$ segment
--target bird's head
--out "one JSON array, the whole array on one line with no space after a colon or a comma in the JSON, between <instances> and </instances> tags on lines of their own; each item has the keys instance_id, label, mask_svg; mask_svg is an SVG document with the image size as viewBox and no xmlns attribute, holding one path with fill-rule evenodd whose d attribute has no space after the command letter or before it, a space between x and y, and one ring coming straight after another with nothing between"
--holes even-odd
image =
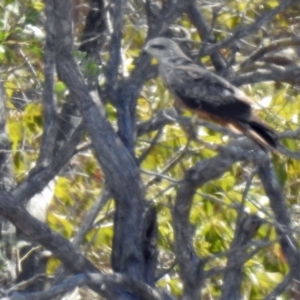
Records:
<instances>
[{"instance_id":1,"label":"bird's head","mask_svg":"<svg viewBox=\"0 0 300 300\"><path fill-rule=\"evenodd\" d=\"M148 41L143 48L143 52L145 52L156 58L160 62L167 58L170 58L180 56L186 57L186 56L180 48L177 43L170 39L161 37L157 37L159 38L155 38Z\"/></svg>"}]
</instances>

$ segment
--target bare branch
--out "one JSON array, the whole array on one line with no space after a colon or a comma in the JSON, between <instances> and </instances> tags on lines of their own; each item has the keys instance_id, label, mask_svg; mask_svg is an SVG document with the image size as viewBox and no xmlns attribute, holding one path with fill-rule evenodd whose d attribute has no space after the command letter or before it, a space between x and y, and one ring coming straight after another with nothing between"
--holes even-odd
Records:
<instances>
[{"instance_id":1,"label":"bare branch","mask_svg":"<svg viewBox=\"0 0 300 300\"><path fill-rule=\"evenodd\" d=\"M143 84L152 72L152 68L149 68L149 63L150 61L149 56L141 54L139 58L136 60L135 67L130 76L119 81L117 94L115 98L119 99L118 104L118 122L119 134L123 142L132 155L134 156L134 150L136 134L136 105L139 94ZM168 5L161 10L154 25L149 27L148 35L146 40L156 36L165 32L173 21L178 17L183 14L184 10L191 0L179 0Z\"/></svg>"},{"instance_id":2,"label":"bare branch","mask_svg":"<svg viewBox=\"0 0 300 300\"><path fill-rule=\"evenodd\" d=\"M300 160L300 152L298 151L292 151L280 145L278 148L278 152L286 156L286 157L290 157L295 159Z\"/></svg>"},{"instance_id":3,"label":"bare branch","mask_svg":"<svg viewBox=\"0 0 300 300\"><path fill-rule=\"evenodd\" d=\"M0 214L10 221L32 240L40 244L52 252L56 257L62 261L66 268L74 274L89 272L100 273L95 266L75 249L71 243L60 235L51 230L47 225L31 216L22 205L13 198L12 195L4 191L0 191ZM141 299L161 299L156 292L146 285L138 281L135 281L126 277L122 277L123 281L116 275L108 278L118 279L116 283L115 279L109 287L109 281L102 289L99 281L106 279L99 274L100 278L94 275L89 278L93 281L88 283L95 291L102 295L109 296L108 299L118 299L118 295L123 293L128 290L138 294L145 293L145 296ZM125 290L116 289L117 282L120 288L123 286Z\"/></svg>"},{"instance_id":4,"label":"bare branch","mask_svg":"<svg viewBox=\"0 0 300 300\"><path fill-rule=\"evenodd\" d=\"M152 140L148 148L139 156L138 161L139 165L141 165L141 164L148 155L156 145L158 141L162 134L162 131L163 127L159 128L156 134Z\"/></svg>"},{"instance_id":5,"label":"bare branch","mask_svg":"<svg viewBox=\"0 0 300 300\"><path fill-rule=\"evenodd\" d=\"M295 270L291 270L278 285L274 288L272 292L265 297L264 300L273 300L277 299L277 296L279 296L285 291L288 286L293 280L295 276ZM298 270L297 271L298 273Z\"/></svg>"},{"instance_id":6,"label":"bare branch","mask_svg":"<svg viewBox=\"0 0 300 300\"><path fill-rule=\"evenodd\" d=\"M56 140L56 147L54 151L54 155L55 157L60 154L60 150L61 151L63 146L67 143L76 129L76 128L82 121L82 119L76 105L72 99L72 95L68 95L66 98L66 102L64 103L62 108L58 116L58 130Z\"/></svg>"},{"instance_id":7,"label":"bare branch","mask_svg":"<svg viewBox=\"0 0 300 300\"><path fill-rule=\"evenodd\" d=\"M163 7L159 13L154 23L153 21L153 26L149 26L149 28L148 35L146 40L147 40L154 37L158 35L162 35L169 27L171 23L175 20L181 15L183 14L187 7L191 4L193 0L178 0L180 1L172 2L168 2L168 4L163 6Z\"/></svg>"},{"instance_id":8,"label":"bare branch","mask_svg":"<svg viewBox=\"0 0 300 300\"><path fill-rule=\"evenodd\" d=\"M106 87L109 95L112 102L116 104L118 101L122 101L122 99L118 99L116 96L118 74L121 57L121 48L122 28L122 24L123 6L124 4L122 0L117 0L110 3L109 9L111 18L112 29L112 33L110 42L109 47L109 59L107 63L106 70Z\"/></svg>"},{"instance_id":9,"label":"bare branch","mask_svg":"<svg viewBox=\"0 0 300 300\"><path fill-rule=\"evenodd\" d=\"M84 126L82 122L76 129L67 144L64 145L59 154L47 167L43 168L37 167L32 170L27 178L19 184L17 186L12 192L13 196L15 197L16 201L21 202L25 204L32 196L41 191L42 191L49 182L51 180L58 174L61 169L69 160L73 156L75 149L79 142L81 138L84 131Z\"/></svg>"},{"instance_id":10,"label":"bare branch","mask_svg":"<svg viewBox=\"0 0 300 300\"><path fill-rule=\"evenodd\" d=\"M135 299L152 300L162 300L167 299L156 290L145 284L140 281L135 280L129 277L124 276L120 274L109 275L95 274L88 274L88 281L90 285L101 286L108 291L112 291L116 290L116 286L126 292L135 295ZM116 295L112 292L112 296Z\"/></svg>"},{"instance_id":11,"label":"bare branch","mask_svg":"<svg viewBox=\"0 0 300 300\"><path fill-rule=\"evenodd\" d=\"M203 51L203 56L207 55L211 55L214 52L222 48L228 47L229 46L238 40L252 34L261 28L265 24L271 20L275 16L282 11L291 6L299 2L297 1L299 0L282 0L280 4L276 7L268 12L260 16L251 24L247 26L241 27L231 36L214 45L208 45Z\"/></svg>"},{"instance_id":12,"label":"bare branch","mask_svg":"<svg viewBox=\"0 0 300 300\"><path fill-rule=\"evenodd\" d=\"M243 266L245 262L244 256L247 255L247 252L238 250L231 253L228 257L227 266L233 265L233 268L229 268L224 274L224 278L223 282L221 295L220 300L224 300L228 299L235 300L239 300L241 297L241 285L243 277ZM235 233L235 236L230 248L233 249L245 245L252 239L254 235L257 231L261 224L261 220L255 215L248 215L239 223L237 225Z\"/></svg>"},{"instance_id":13,"label":"bare branch","mask_svg":"<svg viewBox=\"0 0 300 300\"><path fill-rule=\"evenodd\" d=\"M53 252L53 254L63 262L67 268L75 273L86 271L92 271L97 272L98 270L85 258L76 251L69 241L65 239L60 235L50 230L48 226L31 216L21 204L15 200L13 196L7 192L1 190L0 195L0 213L13 223L18 228L31 239L37 242Z\"/></svg>"},{"instance_id":14,"label":"bare branch","mask_svg":"<svg viewBox=\"0 0 300 300\"><path fill-rule=\"evenodd\" d=\"M237 86L243 85L245 84L262 82L269 81L275 81L293 83L299 78L300 74L300 67L296 66L281 66L269 65L264 69L260 69L253 72L238 75L231 78L231 82Z\"/></svg>"},{"instance_id":15,"label":"bare branch","mask_svg":"<svg viewBox=\"0 0 300 300\"><path fill-rule=\"evenodd\" d=\"M93 206L88 213L88 214L81 224L80 228L79 229L75 235L72 241L72 245L73 244L75 248L78 248L82 242L82 241L87 233L91 228L95 219L97 216L99 212L107 202L111 196L108 190L104 187L101 194L95 202Z\"/></svg>"},{"instance_id":16,"label":"bare branch","mask_svg":"<svg viewBox=\"0 0 300 300\"><path fill-rule=\"evenodd\" d=\"M172 299L168 294L161 293L147 285L120 274L108 275L104 275L97 273L86 273L72 276L66 279L61 283L56 285L45 291L28 293L13 292L9 291L6 293L8 297L3 297L0 299L7 300L49 300L60 295L63 295L79 286L87 285L94 288L98 287L107 298L105 299L120 299L122 293L135 295L135 299L152 300L168 300ZM1 291L3 296L4 291Z\"/></svg>"},{"instance_id":17,"label":"bare branch","mask_svg":"<svg viewBox=\"0 0 300 300\"><path fill-rule=\"evenodd\" d=\"M18 292L10 292L6 298L4 299L11 300L49 300L54 299L54 297L65 295L68 292L79 286L83 285L87 280L85 275L81 274L79 274L66 279L61 283L45 291L39 292L24 293Z\"/></svg>"},{"instance_id":18,"label":"bare branch","mask_svg":"<svg viewBox=\"0 0 300 300\"><path fill-rule=\"evenodd\" d=\"M78 49L83 52L87 52L87 55L94 58L97 62L100 62L99 51L102 47L105 40L105 36L104 32L105 32L107 28L107 24L105 16L106 16L106 11L104 5L104 0L90 0L90 9L88 14L86 18L85 26L83 30L81 43Z\"/></svg>"},{"instance_id":19,"label":"bare branch","mask_svg":"<svg viewBox=\"0 0 300 300\"><path fill-rule=\"evenodd\" d=\"M281 186L277 180L275 172L271 161L267 161L259 166L258 170L258 174L261 180L266 193L269 198L271 207L274 214L275 219L276 223L276 228L282 250L291 270L300 264L300 253L297 241L293 235L293 232L291 228L291 220L287 208L284 195L283 190ZM299 271L293 273L294 279L299 282L300 278Z\"/></svg>"},{"instance_id":20,"label":"bare branch","mask_svg":"<svg viewBox=\"0 0 300 300\"><path fill-rule=\"evenodd\" d=\"M87 87L81 75L78 70L78 67L72 55L72 34L70 0L66 1L61 1L55 0L56 32L56 39L60 42L56 49L56 63L59 75L73 94L75 98L84 120L95 150L96 156L104 172L107 184L110 190L115 197L118 204L116 209L115 220L120 220L120 222L115 222L115 233L113 242L114 248L112 261L115 270L124 272L133 277L139 279L143 278L144 271L142 243L140 237L139 228L143 228L143 222L142 218L144 207L144 194L139 172L139 170L133 158L116 134L111 126L100 112L97 106L90 95Z\"/></svg>"},{"instance_id":21,"label":"bare branch","mask_svg":"<svg viewBox=\"0 0 300 300\"><path fill-rule=\"evenodd\" d=\"M280 239L281 246L285 256L291 268L292 267L299 255L299 252L296 240L294 239L291 228L291 220L287 208L284 195L283 190L281 186L277 180L275 172L271 161L268 161L258 167L258 174L261 180L264 187L266 193L270 200L270 204L273 211L277 227L278 234Z\"/></svg>"},{"instance_id":22,"label":"bare branch","mask_svg":"<svg viewBox=\"0 0 300 300\"><path fill-rule=\"evenodd\" d=\"M146 133L153 131L158 130L166 125L171 124L178 122L180 124L185 127L189 127L192 125L202 126L229 136L236 137L240 136L240 134L235 133L226 127L222 127L214 123L206 121L199 119L195 120L192 118L179 115L174 108L170 109L167 109L160 111L150 120L138 123L138 134L139 136Z\"/></svg>"},{"instance_id":23,"label":"bare branch","mask_svg":"<svg viewBox=\"0 0 300 300\"><path fill-rule=\"evenodd\" d=\"M178 114L173 107L170 109L162 110L157 113L153 118L147 121L141 122L137 124L137 132L138 136L153 131L158 130L168 124L171 124L177 121L175 119Z\"/></svg>"},{"instance_id":24,"label":"bare branch","mask_svg":"<svg viewBox=\"0 0 300 300\"><path fill-rule=\"evenodd\" d=\"M204 43L208 43L212 44L217 42L216 41L212 34L212 30L206 22L195 0L193 3L187 7L187 12L193 24L196 28L198 32L198 33L201 37L201 39ZM217 72L224 71L227 67L226 62L220 51L216 51L211 54L211 58L215 68Z\"/></svg>"},{"instance_id":25,"label":"bare branch","mask_svg":"<svg viewBox=\"0 0 300 300\"><path fill-rule=\"evenodd\" d=\"M300 40L297 36L290 38L282 39L275 41L272 42L268 45L264 47L260 48L250 55L245 61L241 63L240 68L245 68L251 65L256 61L259 60L264 57L267 53L282 49L283 48L291 46L299 46L300 44Z\"/></svg>"},{"instance_id":26,"label":"bare branch","mask_svg":"<svg viewBox=\"0 0 300 300\"><path fill-rule=\"evenodd\" d=\"M44 120L44 125L43 136L41 144L39 156L37 164L41 166L47 166L52 159L55 146L56 142L56 135L58 127L57 121L57 117L56 106L54 98L54 64L55 66L54 57L54 28L53 26L54 22L50 19L54 17L51 11L51 6L47 5L47 1L46 3L45 11L47 16L46 25L46 40L44 58L44 67L45 81L43 98Z\"/></svg>"},{"instance_id":27,"label":"bare branch","mask_svg":"<svg viewBox=\"0 0 300 300\"><path fill-rule=\"evenodd\" d=\"M237 256L237 262L233 261L229 264L228 264L224 267L214 267L206 271L205 270L204 276L205 278L209 278L222 274L226 274L226 272L229 272L233 270L237 267L241 266L244 264L261 250L269 246L274 244L274 242L251 242L245 246L241 246L237 248L231 249L228 251L223 252L219 253L218 254L213 256L220 257L224 255L228 255L233 256L236 252ZM248 251L252 246L256 247L252 250ZM205 258L206 262L207 258ZM232 284L234 285L234 281ZM234 292L233 289L232 292Z\"/></svg>"},{"instance_id":28,"label":"bare branch","mask_svg":"<svg viewBox=\"0 0 300 300\"><path fill-rule=\"evenodd\" d=\"M230 168L236 161L246 161L255 158L265 159L265 155L260 151L257 152L253 151L253 144L244 139L240 139L232 142L216 156L210 159L204 160L200 162L188 170L179 186L173 213L173 223L175 235L175 245L177 260L180 267L180 272L181 278L184 284L184 295L185 299L196 299L199 295L204 277L203 275L205 262L196 253L193 246L193 228L189 221L189 215L194 194L197 188L198 188L207 182L220 176ZM241 141L246 142L246 144L240 144Z\"/></svg>"},{"instance_id":29,"label":"bare branch","mask_svg":"<svg viewBox=\"0 0 300 300\"><path fill-rule=\"evenodd\" d=\"M6 120L6 94L2 82L0 82L0 183L1 187L5 189L10 190L14 184L13 165L12 160L11 143L8 134Z\"/></svg>"},{"instance_id":30,"label":"bare branch","mask_svg":"<svg viewBox=\"0 0 300 300\"><path fill-rule=\"evenodd\" d=\"M295 139L299 139L300 135L300 127L295 130L290 130L280 133L279 137L282 138L288 138Z\"/></svg>"}]
</instances>

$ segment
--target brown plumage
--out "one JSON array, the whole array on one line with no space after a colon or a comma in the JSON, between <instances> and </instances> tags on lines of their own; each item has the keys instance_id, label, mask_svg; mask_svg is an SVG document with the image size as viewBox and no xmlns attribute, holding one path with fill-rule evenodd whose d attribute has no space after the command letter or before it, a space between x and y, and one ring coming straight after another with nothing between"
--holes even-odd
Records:
<instances>
[{"instance_id":1,"label":"brown plumage","mask_svg":"<svg viewBox=\"0 0 300 300\"><path fill-rule=\"evenodd\" d=\"M233 86L226 80L194 63L191 59L186 56L175 42L166 38L156 38L147 42L143 50L158 59L160 76L167 87L173 95L177 103L197 114L200 118L213 121L236 131L241 132L253 140L264 149L276 148L277 144L277 137L276 132L254 115L252 107L253 103L241 90Z\"/></svg>"}]
</instances>

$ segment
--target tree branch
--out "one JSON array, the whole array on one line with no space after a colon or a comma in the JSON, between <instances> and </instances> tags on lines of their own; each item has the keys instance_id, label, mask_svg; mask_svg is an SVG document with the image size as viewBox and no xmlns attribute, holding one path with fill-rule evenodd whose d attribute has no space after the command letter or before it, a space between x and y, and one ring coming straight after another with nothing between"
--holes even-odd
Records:
<instances>
[{"instance_id":1,"label":"tree branch","mask_svg":"<svg viewBox=\"0 0 300 300\"><path fill-rule=\"evenodd\" d=\"M300 253L297 242L293 235L291 227L291 221L288 212L283 191L282 187L277 180L275 172L272 164L270 160L269 160L259 166L258 170L258 174L261 180L266 193L269 198L271 207L274 214L277 233L279 237L279 241L284 255L288 263L291 271L295 266L299 266L300 262ZM300 280L300 273L296 271L294 279L298 281Z\"/></svg>"},{"instance_id":2,"label":"tree branch","mask_svg":"<svg viewBox=\"0 0 300 300\"><path fill-rule=\"evenodd\" d=\"M73 244L75 248L79 248L84 238L87 233L92 227L94 221L99 213L107 202L111 196L108 190L104 187L101 194L95 202L85 218L81 224L79 229L77 231L72 241L72 245Z\"/></svg>"},{"instance_id":3,"label":"tree branch","mask_svg":"<svg viewBox=\"0 0 300 300\"><path fill-rule=\"evenodd\" d=\"M110 190L116 198L119 208L116 212L116 219L121 220L115 223L115 232L113 244L114 249L112 261L116 271L124 272L131 276L140 280L144 277L145 271L144 269L142 243L139 228L143 228L143 222L142 218L144 207L144 193L140 177L139 170L133 158L124 145L120 140L109 123L104 118L90 95L87 87L79 71L76 63L72 55L72 45L71 6L70 0L66 1L61 1L55 0L55 13L57 46L56 51L56 64L59 76L66 84L74 96L78 107L82 115L93 144L97 158L105 175L106 181Z\"/></svg>"},{"instance_id":4,"label":"tree branch","mask_svg":"<svg viewBox=\"0 0 300 300\"><path fill-rule=\"evenodd\" d=\"M143 299L156 300L162 299L157 292L145 284L127 277L119 275L104 276L100 274L98 270L93 264L77 251L71 243L60 235L50 229L47 225L31 216L21 204L14 199L12 195L5 191L0 191L0 214L10 221L32 240L40 244L53 253L53 255L62 261L66 268L74 274L89 272L98 273L89 277L88 285L101 295L106 296L110 299L121 299L120 296L128 291L136 295L138 299ZM24 298L27 299L36 299L34 298ZM39 300L44 298L35 298Z\"/></svg>"},{"instance_id":5,"label":"tree branch","mask_svg":"<svg viewBox=\"0 0 300 300\"><path fill-rule=\"evenodd\" d=\"M220 300L225 300L229 299L234 300L239 300L241 297L241 287L243 276L243 266L245 262L244 256L248 253L244 250L239 250L239 248L249 243L257 231L261 224L261 220L255 215L249 215L244 217L240 223L238 222L236 229L234 238L230 248L238 250L229 254L227 263L228 269L224 272L222 290ZM235 266L231 269L230 265Z\"/></svg>"},{"instance_id":6,"label":"tree branch","mask_svg":"<svg viewBox=\"0 0 300 300\"><path fill-rule=\"evenodd\" d=\"M282 249L287 260L291 268L295 262L295 260L299 254L298 249L297 243L293 236L291 228L291 222L286 205L284 194L281 186L277 180L275 172L271 161L268 161L258 167L258 174L266 193L270 200L270 204L275 217L276 225Z\"/></svg>"},{"instance_id":7,"label":"tree branch","mask_svg":"<svg viewBox=\"0 0 300 300\"><path fill-rule=\"evenodd\" d=\"M100 63L99 52L103 45L105 40L105 36L104 32L105 32L107 28L106 15L105 5L103 0L90 0L90 9L85 22L85 27L84 27L81 39L81 43L78 49L83 52L87 52L87 56L93 58Z\"/></svg>"},{"instance_id":8,"label":"tree branch","mask_svg":"<svg viewBox=\"0 0 300 300\"><path fill-rule=\"evenodd\" d=\"M300 44L300 40L297 36L295 37L282 39L271 42L270 44L264 47L260 48L251 54L246 60L242 62L240 66L242 69L251 66L255 61L259 60L264 57L267 53L283 49L283 48L291 46L299 46Z\"/></svg>"},{"instance_id":9,"label":"tree branch","mask_svg":"<svg viewBox=\"0 0 300 300\"><path fill-rule=\"evenodd\" d=\"M256 158L265 159L265 154L260 151L253 151L253 143L245 139L231 141L228 146L223 148L220 154L210 159L204 160L198 163L193 167L186 171L185 175L178 189L173 214L173 222L175 238L175 247L177 260L180 267L180 272L181 278L184 284L184 295L185 299L190 300L198 298L204 279L204 262L202 258L198 257L193 246L193 228L189 221L189 216L193 197L197 189L207 182L220 176L230 168L236 161L246 161Z\"/></svg>"},{"instance_id":10,"label":"tree branch","mask_svg":"<svg viewBox=\"0 0 300 300\"><path fill-rule=\"evenodd\" d=\"M296 83L300 75L300 67L296 66L277 66L273 65L269 65L264 69L259 69L253 72L251 72L234 76L230 80L234 85L239 86L246 84L253 83L257 83L267 81L275 81L291 83Z\"/></svg>"},{"instance_id":11,"label":"tree branch","mask_svg":"<svg viewBox=\"0 0 300 300\"><path fill-rule=\"evenodd\" d=\"M212 30L211 29L205 20L200 10L197 2L193 1L191 5L188 6L187 11L188 14L191 20L191 21L196 28L198 32L198 33L201 37L201 39L204 43L208 43L212 44L216 43L216 41L212 34ZM220 52L221 51L216 51L211 54L211 59L216 70L218 72L224 71L227 67L226 61Z\"/></svg>"},{"instance_id":12,"label":"tree branch","mask_svg":"<svg viewBox=\"0 0 300 300\"><path fill-rule=\"evenodd\" d=\"M55 256L61 260L68 269L74 273L80 273L86 271L98 272L98 270L93 266L91 262L77 252L74 248L71 243L58 234L49 229L47 225L31 216L26 210L12 195L5 191L0 191L0 214L7 218L9 220L22 232L31 239L39 243L52 252Z\"/></svg>"},{"instance_id":13,"label":"tree branch","mask_svg":"<svg viewBox=\"0 0 300 300\"><path fill-rule=\"evenodd\" d=\"M266 300L273 300L277 299L277 296L279 296L285 291L288 286L293 280L295 277L295 270L291 270L277 286L273 289L271 293L270 293L263 299ZM298 269L297 272L299 271Z\"/></svg>"},{"instance_id":14,"label":"tree branch","mask_svg":"<svg viewBox=\"0 0 300 300\"><path fill-rule=\"evenodd\" d=\"M238 28L238 30L229 37L216 44L206 46L202 52L203 56L208 55L210 55L218 50L222 48L225 48L233 44L234 42L252 34L261 28L265 24L271 20L275 16L279 13L286 9L290 6L295 4L298 3L298 0L282 0L280 4L278 6L264 14L260 16L251 24L250 25Z\"/></svg>"},{"instance_id":15,"label":"tree branch","mask_svg":"<svg viewBox=\"0 0 300 300\"><path fill-rule=\"evenodd\" d=\"M101 293L106 296L106 299L118 300L120 296L121 292L134 295L135 299L150 300L168 300L172 299L168 295L161 293L145 284L120 274L109 275L105 275L97 273L84 273L72 276L64 280L63 282L52 287L46 291L30 293L10 292L6 293L8 297L0 299L7 300L49 300L66 293L78 286L87 285L91 287L99 287L96 289L104 291Z\"/></svg>"},{"instance_id":16,"label":"tree branch","mask_svg":"<svg viewBox=\"0 0 300 300\"><path fill-rule=\"evenodd\" d=\"M13 187L14 183L13 166L12 151L11 142L8 135L6 120L6 95L4 87L2 81L2 77L1 75L0 86L0 184L2 188L9 190Z\"/></svg>"},{"instance_id":17,"label":"tree branch","mask_svg":"<svg viewBox=\"0 0 300 300\"><path fill-rule=\"evenodd\" d=\"M44 71L45 81L43 97L43 114L44 120L43 135L37 164L40 166L47 166L51 160L54 153L54 149L56 145L56 137L58 126L57 121L57 117L56 106L54 98L54 64L55 66L54 57L54 31L53 20L50 19L53 18L53 14L51 12L51 7L46 3L45 11L46 13L46 40L44 56Z\"/></svg>"},{"instance_id":18,"label":"tree branch","mask_svg":"<svg viewBox=\"0 0 300 300\"><path fill-rule=\"evenodd\" d=\"M136 59L135 67L128 78L123 78L119 81L116 95L116 99L118 99L118 122L119 134L123 142L134 157L134 149L136 134L136 109L137 99L140 93L140 91L145 81L152 72L152 68L149 68L149 64L150 60L148 55L141 54L137 60ZM191 0L179 0L174 2L161 10L153 26L148 25L148 29L147 40L165 32L173 21L183 13L185 8Z\"/></svg>"},{"instance_id":19,"label":"tree branch","mask_svg":"<svg viewBox=\"0 0 300 300\"><path fill-rule=\"evenodd\" d=\"M30 292L26 293L16 292L10 292L5 299L6 300L49 300L53 299L56 297L65 295L68 292L74 289L79 286L84 285L87 281L87 280L86 276L82 274L78 274L66 279L61 283L52 287L45 291L39 292Z\"/></svg>"},{"instance_id":20,"label":"tree branch","mask_svg":"<svg viewBox=\"0 0 300 300\"><path fill-rule=\"evenodd\" d=\"M64 145L59 154L47 167L43 168L37 166L37 167L33 169L25 180L18 184L12 192L12 194L16 200L16 201L21 202L24 204L34 195L39 192L42 191L49 182L51 180L56 176L63 167L70 159L73 155L76 147L80 140L84 131L84 126L82 122L76 129L67 144Z\"/></svg>"},{"instance_id":21,"label":"tree branch","mask_svg":"<svg viewBox=\"0 0 300 300\"><path fill-rule=\"evenodd\" d=\"M118 73L121 60L121 48L122 28L122 24L123 6L124 4L122 0L117 0L110 3L109 8L111 19L112 28L112 32L111 39L109 45L109 60L108 58L105 74L106 72L106 88L110 97L111 102L117 104L118 101L122 101L122 99L118 99L116 96Z\"/></svg>"}]
</instances>

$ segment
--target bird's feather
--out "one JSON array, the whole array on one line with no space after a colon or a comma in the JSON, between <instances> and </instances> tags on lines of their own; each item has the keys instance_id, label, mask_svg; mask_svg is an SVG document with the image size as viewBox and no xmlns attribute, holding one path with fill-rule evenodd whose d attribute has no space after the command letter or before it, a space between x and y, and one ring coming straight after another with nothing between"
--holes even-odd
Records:
<instances>
[{"instance_id":1,"label":"bird's feather","mask_svg":"<svg viewBox=\"0 0 300 300\"><path fill-rule=\"evenodd\" d=\"M193 110L198 109L222 118L237 118L243 120L247 119L251 117L251 104L247 97L237 99L235 88L221 78L196 65L191 65L189 66L174 66L171 72L166 76L163 74L164 70L162 70L162 78L166 78L165 83L171 91L173 95L181 100L185 107Z\"/></svg>"}]
</instances>

